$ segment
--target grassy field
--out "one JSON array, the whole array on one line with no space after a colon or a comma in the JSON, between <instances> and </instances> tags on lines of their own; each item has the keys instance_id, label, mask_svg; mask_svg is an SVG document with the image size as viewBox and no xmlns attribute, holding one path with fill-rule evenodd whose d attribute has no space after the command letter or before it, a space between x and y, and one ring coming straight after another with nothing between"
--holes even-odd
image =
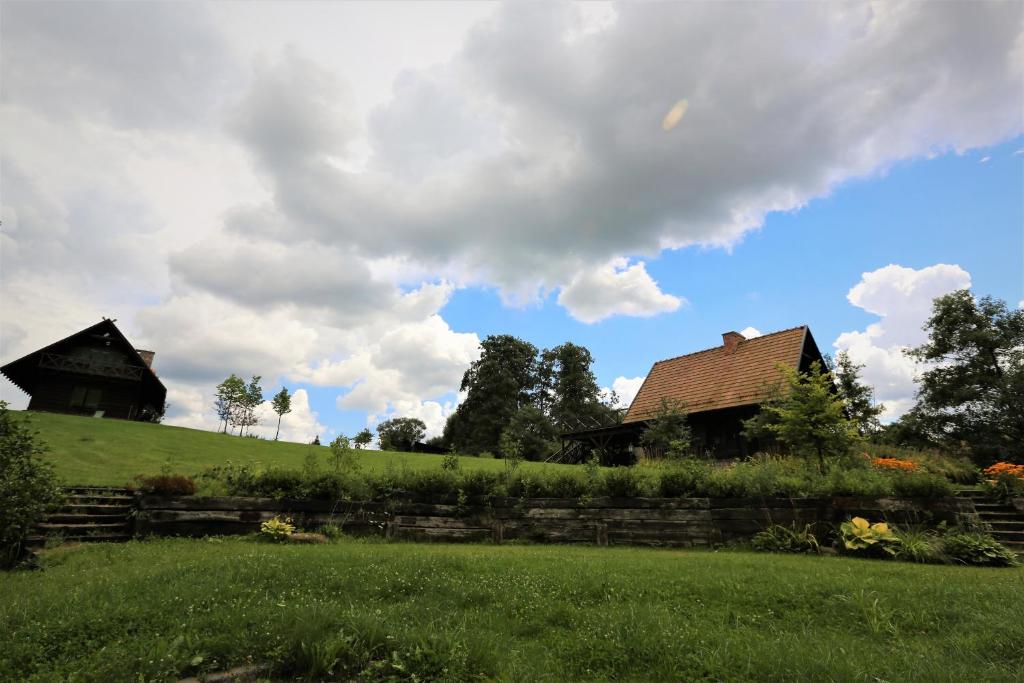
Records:
<instances>
[{"instance_id":1,"label":"grassy field","mask_svg":"<svg viewBox=\"0 0 1024 683\"><path fill-rule=\"evenodd\" d=\"M173 680L182 675L252 662L272 664L281 679L307 675L314 679L365 680L414 680L403 676L417 673L421 680L600 681L730 680L789 681L1024 681L1024 569L982 569L817 557L714 552L544 546L426 545L345 540L321 546L269 545L246 539L210 540L167 540L59 548L44 556L45 571L7 574L0 583L0 680Z\"/></svg>"},{"instance_id":2,"label":"grassy field","mask_svg":"<svg viewBox=\"0 0 1024 683\"><path fill-rule=\"evenodd\" d=\"M140 474L157 474L166 466L176 473L196 474L209 466L229 462L300 468L308 454L314 454L325 463L329 452L326 446L317 447L301 444L260 440L171 426L55 414L21 412L16 414L30 423L49 447L48 459L54 464L58 475L69 485L124 485ZM358 453L365 470L383 469L390 463L400 467L403 463L414 469L438 469L443 456L366 450ZM462 457L462 468L499 471L505 468L504 461L486 458ZM526 462L523 467L556 469L570 466Z\"/></svg>"}]
</instances>

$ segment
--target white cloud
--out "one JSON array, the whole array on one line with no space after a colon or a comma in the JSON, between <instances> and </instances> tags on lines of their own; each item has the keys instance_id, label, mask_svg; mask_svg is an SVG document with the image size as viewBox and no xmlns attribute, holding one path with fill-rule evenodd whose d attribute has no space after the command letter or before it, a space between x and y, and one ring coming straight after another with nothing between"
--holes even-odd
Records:
<instances>
[{"instance_id":1,"label":"white cloud","mask_svg":"<svg viewBox=\"0 0 1024 683\"><path fill-rule=\"evenodd\" d=\"M991 159L991 156L985 155L987 156L984 156L979 159L979 163L982 164L988 163Z\"/></svg>"},{"instance_id":2,"label":"white cloud","mask_svg":"<svg viewBox=\"0 0 1024 683\"><path fill-rule=\"evenodd\" d=\"M645 377L641 376L630 378L619 376L613 381L612 388L618 397L618 401L615 407L620 408L628 408L632 402L644 381ZM603 392L606 397L609 393L609 391L606 387Z\"/></svg>"},{"instance_id":3,"label":"white cloud","mask_svg":"<svg viewBox=\"0 0 1024 683\"><path fill-rule=\"evenodd\" d=\"M740 333L744 338L750 339L762 336L762 332L755 328L750 326L749 326L740 331Z\"/></svg>"},{"instance_id":4,"label":"white cloud","mask_svg":"<svg viewBox=\"0 0 1024 683\"><path fill-rule=\"evenodd\" d=\"M917 270L896 265L890 265L862 275L861 281L850 290L847 297L851 304L879 316L880 321L868 325L864 331L843 332L834 342L834 348L846 351L855 363L865 365L861 375L865 382L874 387L876 400L885 404L884 420L896 419L914 404L916 363L905 355L904 350L924 342L927 334L921 329L931 313L932 301L939 296L971 286L970 274L957 265L938 264Z\"/></svg>"},{"instance_id":5,"label":"white cloud","mask_svg":"<svg viewBox=\"0 0 1024 683\"><path fill-rule=\"evenodd\" d=\"M587 323L594 323L614 315L627 315L645 317L677 310L686 300L663 292L647 272L643 261L629 266L627 258L615 259L600 267L590 271L577 274L559 293L558 301L575 318Z\"/></svg>"},{"instance_id":6,"label":"white cloud","mask_svg":"<svg viewBox=\"0 0 1024 683\"><path fill-rule=\"evenodd\" d=\"M178 387L168 389L168 413L164 422L169 425L214 431L221 427L212 409L213 401L212 391L191 387ZM334 432L319 422L319 415L310 408L308 394L303 388L292 392L291 411L281 417L279 440L303 443L310 443L316 435L323 437ZM256 413L259 423L245 431L267 439L273 439L277 430L278 418L269 400L257 406ZM276 393L277 387L266 387L267 390Z\"/></svg>"}]
</instances>

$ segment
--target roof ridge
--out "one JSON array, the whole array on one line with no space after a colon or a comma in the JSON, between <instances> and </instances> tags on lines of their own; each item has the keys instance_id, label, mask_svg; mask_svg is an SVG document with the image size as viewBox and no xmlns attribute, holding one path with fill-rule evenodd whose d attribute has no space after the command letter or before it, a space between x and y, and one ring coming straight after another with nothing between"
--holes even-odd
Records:
<instances>
[{"instance_id":1,"label":"roof ridge","mask_svg":"<svg viewBox=\"0 0 1024 683\"><path fill-rule=\"evenodd\" d=\"M723 349L724 345L719 345L677 356L655 361L654 365L706 353ZM743 341L751 342L784 333L794 331L794 330L807 328L807 324L804 324L764 334L751 338L745 338Z\"/></svg>"}]
</instances>

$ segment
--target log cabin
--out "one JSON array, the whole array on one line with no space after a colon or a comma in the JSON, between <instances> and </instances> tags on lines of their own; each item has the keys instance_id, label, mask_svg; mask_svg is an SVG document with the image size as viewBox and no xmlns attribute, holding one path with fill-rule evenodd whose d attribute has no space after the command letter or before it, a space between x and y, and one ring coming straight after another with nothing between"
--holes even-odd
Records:
<instances>
[{"instance_id":1,"label":"log cabin","mask_svg":"<svg viewBox=\"0 0 1024 683\"><path fill-rule=\"evenodd\" d=\"M109 318L104 320L0 367L0 372L31 398L27 410L87 415L131 420L154 421L164 414L166 389L152 368L155 352L136 349Z\"/></svg>"},{"instance_id":2,"label":"log cabin","mask_svg":"<svg viewBox=\"0 0 1024 683\"><path fill-rule=\"evenodd\" d=\"M751 443L742 435L743 421L754 416L773 388L780 385L783 378L780 365L806 372L814 361L825 363L808 326L804 325L748 339L736 331L722 334L722 345L680 356L655 362L620 424L580 430L562 435L563 446L552 460L564 462L580 461L593 448L608 456L601 459L608 464L635 458L641 435L665 399L675 402L683 408L692 431L692 448L696 452L718 458L742 457L760 445Z\"/></svg>"}]
</instances>

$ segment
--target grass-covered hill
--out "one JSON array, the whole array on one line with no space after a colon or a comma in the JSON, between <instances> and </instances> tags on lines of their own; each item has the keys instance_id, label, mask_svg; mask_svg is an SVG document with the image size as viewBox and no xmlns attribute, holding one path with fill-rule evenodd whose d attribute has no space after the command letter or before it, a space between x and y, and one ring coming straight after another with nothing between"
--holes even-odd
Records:
<instances>
[{"instance_id":1,"label":"grass-covered hill","mask_svg":"<svg viewBox=\"0 0 1024 683\"><path fill-rule=\"evenodd\" d=\"M276 466L294 469L301 468L308 454L313 454L326 462L328 447L247 438L165 425L34 412L21 412L16 414L39 432L40 439L49 447L47 458L54 464L58 476L69 485L124 485L140 474L159 474L165 467L176 473L198 474L208 467L226 463L258 465L264 467ZM356 452L363 467L367 471L382 470L390 463L395 466L406 465L413 469L438 469L444 456L365 450ZM461 468L498 471L504 468L503 461L486 458L461 457ZM524 468L560 469L571 466L526 462Z\"/></svg>"}]
</instances>

